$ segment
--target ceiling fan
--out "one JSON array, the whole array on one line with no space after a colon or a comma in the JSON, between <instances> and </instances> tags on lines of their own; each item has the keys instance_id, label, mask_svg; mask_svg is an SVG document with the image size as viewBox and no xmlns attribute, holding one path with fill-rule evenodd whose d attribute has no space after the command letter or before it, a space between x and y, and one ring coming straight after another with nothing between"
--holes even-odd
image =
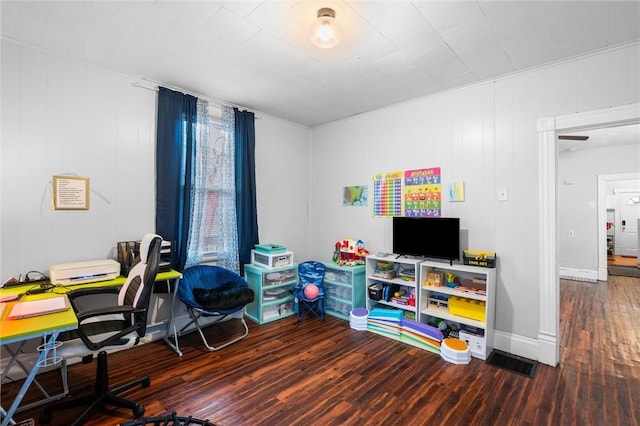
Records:
<instances>
[{"instance_id":1,"label":"ceiling fan","mask_svg":"<svg viewBox=\"0 0 640 426\"><path fill-rule=\"evenodd\" d=\"M558 139L561 140L566 140L581 141L585 141L589 139L589 136L571 135L558 135Z\"/></svg>"}]
</instances>

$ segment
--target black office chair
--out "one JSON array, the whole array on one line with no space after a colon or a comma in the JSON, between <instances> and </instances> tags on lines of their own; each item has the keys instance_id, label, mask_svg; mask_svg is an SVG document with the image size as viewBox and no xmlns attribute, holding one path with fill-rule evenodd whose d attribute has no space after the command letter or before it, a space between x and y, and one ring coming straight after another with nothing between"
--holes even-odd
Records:
<instances>
[{"instance_id":1,"label":"black office chair","mask_svg":"<svg viewBox=\"0 0 640 426\"><path fill-rule=\"evenodd\" d=\"M84 412L71 424L74 426L83 424L93 412L103 407L108 403L131 409L135 419L144 415L145 408L135 401L116 396L138 385L145 387L150 385L149 377L145 376L114 388L109 388L107 360L107 351L134 346L146 332L148 308L153 285L157 274L162 238L154 234L145 234L141 242L140 254L130 271L123 287L101 287L81 289L67 293L78 320L77 338L63 342L56 354L62 358L62 368L66 370L66 359L82 356L84 363L90 363L97 352L97 364L95 393L74 399L59 402L46 407L39 423L50 423L52 411L67 408L88 405Z\"/></svg>"}]
</instances>

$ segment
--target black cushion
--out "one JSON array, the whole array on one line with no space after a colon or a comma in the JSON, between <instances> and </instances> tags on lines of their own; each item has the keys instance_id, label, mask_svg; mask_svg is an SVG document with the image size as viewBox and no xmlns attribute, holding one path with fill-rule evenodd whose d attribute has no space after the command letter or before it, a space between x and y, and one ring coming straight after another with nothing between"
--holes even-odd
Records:
<instances>
[{"instance_id":1,"label":"black cushion","mask_svg":"<svg viewBox=\"0 0 640 426\"><path fill-rule=\"evenodd\" d=\"M240 307L252 302L254 299L254 294L253 290L245 286L240 285L236 282L229 281L213 289L195 288L193 290L194 299L205 309L214 311L221 310L227 310Z\"/></svg>"}]
</instances>

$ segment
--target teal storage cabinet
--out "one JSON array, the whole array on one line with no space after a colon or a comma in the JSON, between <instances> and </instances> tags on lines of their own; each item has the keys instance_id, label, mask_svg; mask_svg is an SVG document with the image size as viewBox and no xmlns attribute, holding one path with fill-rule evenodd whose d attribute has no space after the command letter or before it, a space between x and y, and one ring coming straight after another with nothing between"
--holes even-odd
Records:
<instances>
[{"instance_id":1,"label":"teal storage cabinet","mask_svg":"<svg viewBox=\"0 0 640 426\"><path fill-rule=\"evenodd\" d=\"M294 297L292 290L298 281L297 268L295 263L284 267L268 269L251 264L245 264L244 269L245 279L250 287L254 292L254 301L245 306L245 313L247 317L258 324L262 324L284 318L295 314Z\"/></svg>"},{"instance_id":2,"label":"teal storage cabinet","mask_svg":"<svg viewBox=\"0 0 640 426\"><path fill-rule=\"evenodd\" d=\"M361 265L351 267L338 265L334 262L324 262L325 268L324 286L325 290L325 312L330 315L346 320L350 319L351 309L359 307L366 307L365 266Z\"/></svg>"}]
</instances>

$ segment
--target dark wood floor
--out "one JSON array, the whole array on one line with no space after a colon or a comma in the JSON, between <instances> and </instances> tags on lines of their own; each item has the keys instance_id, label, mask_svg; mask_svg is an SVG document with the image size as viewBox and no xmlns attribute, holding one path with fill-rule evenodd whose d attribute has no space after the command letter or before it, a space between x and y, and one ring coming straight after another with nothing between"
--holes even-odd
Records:
<instances>
[{"instance_id":1,"label":"dark wood floor","mask_svg":"<svg viewBox=\"0 0 640 426\"><path fill-rule=\"evenodd\" d=\"M347 322L329 316L323 324L311 317L297 325L294 317L261 326L250 323L250 335L241 342L215 353L206 352L194 333L180 340L185 356L179 357L160 341L110 355L110 375L113 383L120 383L131 377L147 374L151 377L151 387L131 390L128 395L145 404L147 416L158 416L173 412L207 419L223 426L246 425L620 425L640 425L640 278L610 277L609 283L561 282L561 365L557 368L539 365L533 379L502 370L475 359L468 365L452 365L433 354L372 333L350 329ZM70 386L73 394L91 392L95 364L70 367ZM114 425L131 419L129 411L95 414L87 425ZM52 425L66 425L77 412L56 412ZM209 336L238 328L237 319L231 324L208 327ZM11 400L18 384L2 386L2 405ZM19 414L16 419L39 418L40 408ZM50 386L56 380L57 374L47 373L38 377Z\"/></svg>"}]
</instances>

